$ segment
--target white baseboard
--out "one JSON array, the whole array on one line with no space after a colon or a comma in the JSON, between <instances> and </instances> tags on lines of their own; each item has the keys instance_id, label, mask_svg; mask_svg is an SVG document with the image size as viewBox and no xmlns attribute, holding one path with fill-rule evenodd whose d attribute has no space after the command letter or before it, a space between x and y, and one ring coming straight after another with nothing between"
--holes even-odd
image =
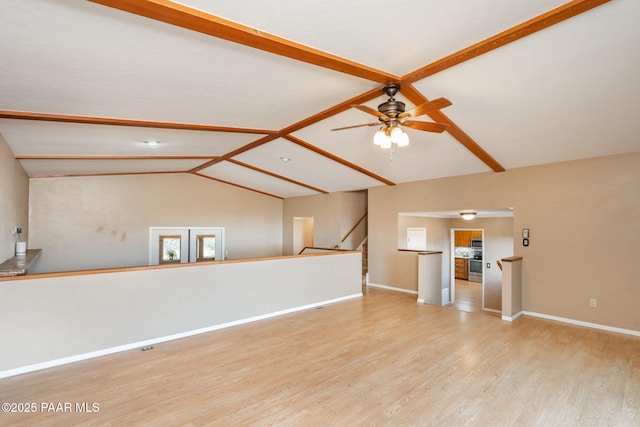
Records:
<instances>
[{"instance_id":1,"label":"white baseboard","mask_svg":"<svg viewBox=\"0 0 640 427\"><path fill-rule=\"evenodd\" d=\"M567 323L575 325L593 328L611 332L626 334L636 336L640 336L640 331L614 327L605 325L582 321L566 318L556 316L533 312L528 311L524 311L523 314L530 316L535 317Z\"/></svg>"},{"instance_id":2,"label":"white baseboard","mask_svg":"<svg viewBox=\"0 0 640 427\"><path fill-rule=\"evenodd\" d=\"M393 287L379 284L371 283L366 284L371 287L379 288L394 291L408 293L414 295L418 295L418 291L415 291L402 288Z\"/></svg>"},{"instance_id":3,"label":"white baseboard","mask_svg":"<svg viewBox=\"0 0 640 427\"><path fill-rule=\"evenodd\" d=\"M522 315L523 315L523 312L521 311L510 317L508 316L502 315L502 320L508 321L511 322L515 320Z\"/></svg>"},{"instance_id":4,"label":"white baseboard","mask_svg":"<svg viewBox=\"0 0 640 427\"><path fill-rule=\"evenodd\" d=\"M503 313L499 310L488 308L483 308L483 311L486 311L499 314Z\"/></svg>"},{"instance_id":5,"label":"white baseboard","mask_svg":"<svg viewBox=\"0 0 640 427\"><path fill-rule=\"evenodd\" d=\"M160 343L188 337L200 334L230 327L253 322L291 313L356 298L362 297L363 293L358 293L333 299L265 314L193 330L162 337L155 338L147 340L105 349L34 364L2 371L0 371L0 378L4 378L67 364L120 352L126 351Z\"/></svg>"}]
</instances>

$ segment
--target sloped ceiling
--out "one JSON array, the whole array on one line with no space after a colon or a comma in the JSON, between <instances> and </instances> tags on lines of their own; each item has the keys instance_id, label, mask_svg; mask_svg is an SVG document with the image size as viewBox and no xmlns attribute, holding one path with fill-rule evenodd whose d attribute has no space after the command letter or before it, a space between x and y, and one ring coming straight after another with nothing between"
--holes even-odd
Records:
<instances>
[{"instance_id":1,"label":"sloped ceiling","mask_svg":"<svg viewBox=\"0 0 640 427\"><path fill-rule=\"evenodd\" d=\"M145 173L188 173L280 198L359 189L425 179L493 171L568 160L640 151L640 48L640 3L636 0L588 1L532 1L492 0L483 2L419 0L391 4L382 0L254 1L186 0L180 3L163 0L2 0L0 8L0 132L31 177ZM452 106L419 119L450 124L444 134L408 130L411 144L392 153L373 145L374 126L334 132L330 129L375 121L373 117L349 106L360 103L375 108L387 99L380 89L390 82L401 83L400 99L409 107L441 97L451 100ZM155 147L144 143L148 140L160 141Z\"/></svg>"}]
</instances>

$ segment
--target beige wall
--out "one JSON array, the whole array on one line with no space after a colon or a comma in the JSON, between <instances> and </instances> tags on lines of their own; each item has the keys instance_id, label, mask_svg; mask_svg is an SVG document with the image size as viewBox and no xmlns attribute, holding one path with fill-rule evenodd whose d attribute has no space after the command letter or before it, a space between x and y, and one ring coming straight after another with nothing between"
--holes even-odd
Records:
<instances>
[{"instance_id":1,"label":"beige wall","mask_svg":"<svg viewBox=\"0 0 640 427\"><path fill-rule=\"evenodd\" d=\"M423 227L427 229L427 250L444 252L441 258L442 263L441 267L442 271L442 289L449 287L448 275L450 263L449 255L450 251L450 220L446 219L435 218L405 215L397 215L397 235L396 244L398 249L407 249L407 233L406 231L408 227ZM398 286L377 282L370 276L369 280L371 283L404 288L413 291L417 291L418 275L418 254L411 252L396 252L393 255L393 261L388 267L391 274L395 277L401 278L398 282L415 285L411 286ZM377 236L378 232L376 227L370 226L372 235ZM371 248L371 238L369 248Z\"/></svg>"},{"instance_id":2,"label":"beige wall","mask_svg":"<svg viewBox=\"0 0 640 427\"><path fill-rule=\"evenodd\" d=\"M501 310L501 285L502 277L495 261L499 259L513 255L513 218L492 218L476 219L470 222L460 219L434 218L429 217L405 215L397 215L397 247L402 249L406 248L406 228L411 227L425 227L427 231L427 250L442 251L442 288L448 288L451 284L451 229L482 229L484 233L484 263L491 262L491 268L485 269L484 284L484 307L495 310ZM401 252L394 254L393 265L389 266L396 282L404 285L399 287L411 290L416 290L418 277L417 268L417 254ZM384 284L375 281L370 277L370 283Z\"/></svg>"},{"instance_id":3,"label":"beige wall","mask_svg":"<svg viewBox=\"0 0 640 427\"><path fill-rule=\"evenodd\" d=\"M367 191L354 191L352 192L346 192L342 193L342 202L341 213L342 211L340 240L345 237L348 232L354 227L367 210ZM366 221L362 221L340 246L344 249L356 249L366 236L367 230Z\"/></svg>"},{"instance_id":4,"label":"beige wall","mask_svg":"<svg viewBox=\"0 0 640 427\"><path fill-rule=\"evenodd\" d=\"M28 224L29 180L27 175L15 157L13 153L2 136L0 134L0 263L6 259L14 256L16 239L13 232L16 227L21 227L23 230L23 239L28 240L29 235Z\"/></svg>"},{"instance_id":5,"label":"beige wall","mask_svg":"<svg viewBox=\"0 0 640 427\"><path fill-rule=\"evenodd\" d=\"M30 247L44 249L30 273L144 265L148 264L149 226L224 227L227 253L230 259L277 256L282 254L282 204L281 200L187 174L166 174L162 175L139 175L32 179L30 189Z\"/></svg>"},{"instance_id":6,"label":"beige wall","mask_svg":"<svg viewBox=\"0 0 640 427\"><path fill-rule=\"evenodd\" d=\"M501 173L488 173L401 184L393 187L376 187L369 190L369 271L371 283L416 290L414 282L408 282L393 265L397 259L397 212L477 209L514 208L513 233L515 240L514 255L523 256L523 306L526 311L640 331L640 317L637 313L637 303L640 299L636 263L640 221L640 153L629 154L517 169ZM523 247L521 241L522 228L530 228L530 247ZM589 298L598 298L598 308L589 308Z\"/></svg>"},{"instance_id":7,"label":"beige wall","mask_svg":"<svg viewBox=\"0 0 640 427\"><path fill-rule=\"evenodd\" d=\"M366 210L367 196L364 192L340 192L336 193L290 198L284 200L282 221L283 227L283 254L288 255L293 254L293 217L314 217L314 246L332 248L339 244L342 238L363 214Z\"/></svg>"}]
</instances>

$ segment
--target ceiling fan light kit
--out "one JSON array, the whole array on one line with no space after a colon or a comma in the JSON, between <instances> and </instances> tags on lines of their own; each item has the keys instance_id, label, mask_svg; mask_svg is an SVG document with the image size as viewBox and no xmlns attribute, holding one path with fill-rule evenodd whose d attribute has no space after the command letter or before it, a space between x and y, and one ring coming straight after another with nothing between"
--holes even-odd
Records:
<instances>
[{"instance_id":1,"label":"ceiling fan light kit","mask_svg":"<svg viewBox=\"0 0 640 427\"><path fill-rule=\"evenodd\" d=\"M400 91L400 84L388 84L381 89L383 93L390 98L378 106L377 110L364 105L353 105L351 106L378 118L379 123L370 123L333 129L333 131L349 129L359 127L383 125L374 135L373 140L374 144L384 149L392 149L392 155L394 146L405 147L409 145L409 136L401 127L412 128L416 130L441 133L448 128L448 124L407 120L413 117L419 116L451 105L451 101L441 98L421 104L405 112L405 103L395 100L394 96Z\"/></svg>"}]
</instances>

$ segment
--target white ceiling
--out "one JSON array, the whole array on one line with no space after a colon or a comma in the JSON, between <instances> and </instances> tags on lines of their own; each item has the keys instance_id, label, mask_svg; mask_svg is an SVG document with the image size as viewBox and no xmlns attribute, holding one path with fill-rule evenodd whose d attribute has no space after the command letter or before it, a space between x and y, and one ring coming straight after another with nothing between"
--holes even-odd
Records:
<instances>
[{"instance_id":1,"label":"white ceiling","mask_svg":"<svg viewBox=\"0 0 640 427\"><path fill-rule=\"evenodd\" d=\"M145 121L194 124L278 131L383 85L379 82L339 72L87 1L31 0L2 0L0 8L0 110ZM429 100L444 96L454 104L442 111L505 169L591 157L640 151L640 48L640 1L613 0L555 25L414 82L413 87ZM449 133L438 134L409 130L411 144L393 154L372 145L373 126L333 132L332 128L376 121L359 110L349 109L249 149L242 148L263 138L266 134L183 130L0 118L0 132L31 177L98 174L186 172L224 156L224 160L201 169L197 174L282 198L368 187L493 170ZM257 1L183 0L181 4L369 67L401 77L565 4L557 0L522 1L494 0L481 2L420 0L408 1L393 9L383 0ZM381 95L364 103L374 108L387 98ZM142 143L150 138L161 141L155 148ZM279 159L284 156L292 158L286 164Z\"/></svg>"}]
</instances>

